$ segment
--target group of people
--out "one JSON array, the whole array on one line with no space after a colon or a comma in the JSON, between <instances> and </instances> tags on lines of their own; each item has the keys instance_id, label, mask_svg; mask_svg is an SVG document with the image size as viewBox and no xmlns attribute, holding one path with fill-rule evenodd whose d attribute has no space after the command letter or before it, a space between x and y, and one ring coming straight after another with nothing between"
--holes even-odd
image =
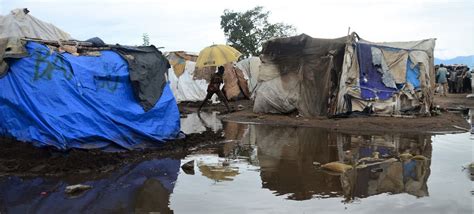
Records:
<instances>
[{"instance_id":1,"label":"group of people","mask_svg":"<svg viewBox=\"0 0 474 214\"><path fill-rule=\"evenodd\" d=\"M471 72L468 66L462 65L458 65L446 66L442 64L435 66L436 72L436 82L437 86L436 91L442 94L442 96L446 96L448 92L451 93L469 93L472 91L471 84Z\"/></svg>"}]
</instances>

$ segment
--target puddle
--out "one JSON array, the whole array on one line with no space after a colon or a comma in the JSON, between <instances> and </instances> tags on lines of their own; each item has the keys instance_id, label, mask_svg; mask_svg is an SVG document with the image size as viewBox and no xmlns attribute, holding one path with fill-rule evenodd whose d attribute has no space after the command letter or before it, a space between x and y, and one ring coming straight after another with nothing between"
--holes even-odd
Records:
<instances>
[{"instance_id":1,"label":"puddle","mask_svg":"<svg viewBox=\"0 0 474 214\"><path fill-rule=\"evenodd\" d=\"M205 131L207 130L205 129L210 129L216 132L221 129L223 127L222 123L217 117L219 113L219 112L215 111L213 112L201 112L199 116L197 113L195 113L187 114L187 116L183 118L181 118L181 131L182 131L186 134L197 133L201 133Z\"/></svg>"},{"instance_id":2,"label":"puddle","mask_svg":"<svg viewBox=\"0 0 474 214\"><path fill-rule=\"evenodd\" d=\"M472 161L473 153L471 135L467 133L438 135L422 134L399 134L345 133L333 132L318 128L288 127L278 127L229 123L222 124L216 117L216 113L203 113L202 121L194 114L182 119L184 133L198 133L204 131L206 127L215 130L224 129L226 143L217 148L203 151L197 151L182 160L170 159L158 159L127 166L117 171L92 178L63 178L59 179L6 177L0 178L0 213L49 212L110 212L129 213L134 212L189 213L313 213L318 210L328 213L350 212L355 213L398 213L402 212L419 213L472 213L472 183L470 174L461 167ZM324 163L339 161L353 164L367 159L364 167L341 174L324 171L314 166L315 162ZM79 183L94 187L75 199L64 194L64 187ZM185 173L179 166L194 159L194 175ZM427 160L399 159L399 154L423 155ZM373 161L373 156L378 156L380 160Z\"/></svg>"}]
</instances>

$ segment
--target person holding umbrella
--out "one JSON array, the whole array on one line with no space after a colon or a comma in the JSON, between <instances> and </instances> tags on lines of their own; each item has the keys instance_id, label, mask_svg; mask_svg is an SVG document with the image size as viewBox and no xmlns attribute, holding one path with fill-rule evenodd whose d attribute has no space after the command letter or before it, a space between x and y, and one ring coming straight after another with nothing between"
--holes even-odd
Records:
<instances>
[{"instance_id":1,"label":"person holding umbrella","mask_svg":"<svg viewBox=\"0 0 474 214\"><path fill-rule=\"evenodd\" d=\"M223 82L223 77L225 69L223 66L224 64L232 62L237 61L241 55L241 53L232 47L227 45L212 45L207 47L200 51L199 55L196 61L196 66L200 67L219 66L217 73L212 74L210 82L208 86L207 93L205 98L198 109L198 114L202 108L209 99L216 93L220 101L224 103L227 108L228 114L230 111L230 109L228 101L221 90L220 87Z\"/></svg>"}]
</instances>

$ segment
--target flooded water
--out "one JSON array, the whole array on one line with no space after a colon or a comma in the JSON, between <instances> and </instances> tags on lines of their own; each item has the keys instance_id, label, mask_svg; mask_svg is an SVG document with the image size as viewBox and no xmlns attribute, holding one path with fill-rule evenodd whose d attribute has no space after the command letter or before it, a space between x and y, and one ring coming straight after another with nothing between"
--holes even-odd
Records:
<instances>
[{"instance_id":1,"label":"flooded water","mask_svg":"<svg viewBox=\"0 0 474 214\"><path fill-rule=\"evenodd\" d=\"M127 166L115 172L91 177L72 177L55 179L6 177L0 178L0 213L56 212L141 213L157 212L164 213L333 213L473 213L473 188L472 177L468 170L463 169L474 157L472 135L468 133L437 135L421 134L373 133L347 133L333 132L318 128L284 127L222 123L215 118L216 112L200 116L192 115L182 119L183 131L189 133L199 133L209 128L215 130L224 129L225 142L220 147L198 151L182 160L170 159L157 159ZM314 164L334 162L343 162L357 167L344 173L338 173L322 170ZM79 183L91 185L92 189L80 195L70 196L64 193L65 186ZM194 172L184 171L179 166L194 159ZM408 153L417 158L406 158Z\"/></svg>"}]
</instances>

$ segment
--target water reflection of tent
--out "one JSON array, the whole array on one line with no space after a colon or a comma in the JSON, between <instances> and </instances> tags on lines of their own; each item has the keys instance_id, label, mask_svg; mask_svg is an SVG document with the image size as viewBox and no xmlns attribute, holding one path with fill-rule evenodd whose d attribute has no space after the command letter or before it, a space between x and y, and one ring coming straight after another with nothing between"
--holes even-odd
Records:
<instances>
[{"instance_id":1,"label":"water reflection of tent","mask_svg":"<svg viewBox=\"0 0 474 214\"><path fill-rule=\"evenodd\" d=\"M52 146L58 149L82 148L87 149L113 147L131 149L142 146L144 142L162 143L166 140L177 138L180 130L179 113L176 102L165 78L168 63L159 50L152 46L131 47L127 46L98 44L90 42L68 41L56 41L42 40L46 38L58 40L70 37L50 24L43 23L26 13L26 10L15 10L9 15L0 19L0 27L10 36L14 30L20 37L33 36L37 39L13 37L0 38L0 51L0 60L10 67L0 66L6 70L0 72L2 89L0 111L3 115L0 119L0 135L13 137L21 141L31 142L38 146Z\"/></svg>"},{"instance_id":2,"label":"water reflection of tent","mask_svg":"<svg viewBox=\"0 0 474 214\"><path fill-rule=\"evenodd\" d=\"M329 197L344 196L347 200L356 197L366 197L386 192L395 193L405 192L419 197L429 195L426 182L430 173L430 161L410 160L404 161L389 159L405 152L431 157L431 141L429 135L402 135L398 134L378 135L363 134L365 135L333 133L323 129L313 128L305 128L273 127L252 125L248 128L254 130L247 132L256 134L256 142L258 149L258 161L261 168L261 176L263 187L274 191L279 195L288 195L288 199L299 200L304 200L314 197ZM326 163L336 161L344 162L351 161L357 161L373 154L375 152L379 152L382 159L371 163L367 167L349 171L344 174L329 174L314 168L313 162Z\"/></svg>"},{"instance_id":3,"label":"water reflection of tent","mask_svg":"<svg viewBox=\"0 0 474 214\"><path fill-rule=\"evenodd\" d=\"M238 168L234 167L227 166L223 166L222 163L216 164L198 163L198 165L199 169L203 176L204 176L210 179L218 182L221 181L232 181L235 176L239 174Z\"/></svg>"},{"instance_id":4,"label":"water reflection of tent","mask_svg":"<svg viewBox=\"0 0 474 214\"><path fill-rule=\"evenodd\" d=\"M255 96L254 112L277 113L284 113L296 110L305 116L335 115L333 114L355 111L361 111L366 107L371 106L378 114L402 114L410 112L428 114L432 103L434 80L433 51L436 39L429 39L411 42L374 43L362 40L354 33L349 36L333 39L321 39L313 38L303 34L298 36L269 40L264 44L261 57L262 61L258 78L258 84Z\"/></svg>"},{"instance_id":5,"label":"water reflection of tent","mask_svg":"<svg viewBox=\"0 0 474 214\"><path fill-rule=\"evenodd\" d=\"M23 179L16 177L0 179L0 202L7 213L27 213L33 211L40 213L108 213L113 212L134 213L151 212L170 213L171 211L168 206L170 197L177 179L180 167L180 160L166 159L146 161L136 165L130 165L123 168L116 172L107 175L97 180L89 180L75 177L73 181L69 181L41 178L27 179ZM94 187L77 198L70 198L62 191L68 185L74 184L80 182ZM47 195L41 195L40 192L47 192Z\"/></svg>"}]
</instances>

